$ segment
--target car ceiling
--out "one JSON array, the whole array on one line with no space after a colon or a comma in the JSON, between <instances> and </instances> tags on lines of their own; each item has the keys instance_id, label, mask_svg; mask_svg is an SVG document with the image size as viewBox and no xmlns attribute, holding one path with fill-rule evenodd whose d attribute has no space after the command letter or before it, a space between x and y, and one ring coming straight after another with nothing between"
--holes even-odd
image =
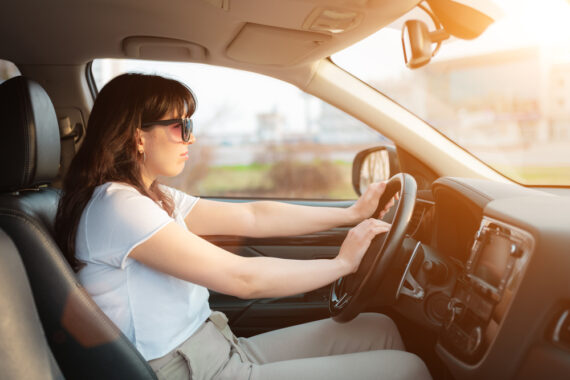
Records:
<instances>
[{"instance_id":1,"label":"car ceiling","mask_svg":"<svg viewBox=\"0 0 570 380\"><path fill-rule=\"evenodd\" d=\"M279 1L257 0L94 0L88 1L66 0L38 1L20 0L2 4L0 19L0 58L10 60L18 64L64 65L85 63L95 58L141 58L169 60L195 61L263 72L264 68L281 69L307 68L314 62L356 42L391 22L414 7L419 0L283 0ZM353 21L345 31L337 33L315 31L310 28L319 21L311 21L325 9L330 15L351 15Z\"/></svg>"}]
</instances>

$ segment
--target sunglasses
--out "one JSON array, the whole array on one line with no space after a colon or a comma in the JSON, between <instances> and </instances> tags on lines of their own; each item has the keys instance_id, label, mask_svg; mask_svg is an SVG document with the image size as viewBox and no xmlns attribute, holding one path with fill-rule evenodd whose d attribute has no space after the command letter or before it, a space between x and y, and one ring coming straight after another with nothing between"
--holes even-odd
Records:
<instances>
[{"instance_id":1,"label":"sunglasses","mask_svg":"<svg viewBox=\"0 0 570 380\"><path fill-rule=\"evenodd\" d=\"M183 142L189 142L191 135L193 131L193 123L192 119L188 117L189 118L174 119L155 121L143 123L141 127L144 129L147 129L153 126L159 125L162 126L169 126L173 124L179 124L181 127L181 137Z\"/></svg>"}]
</instances>

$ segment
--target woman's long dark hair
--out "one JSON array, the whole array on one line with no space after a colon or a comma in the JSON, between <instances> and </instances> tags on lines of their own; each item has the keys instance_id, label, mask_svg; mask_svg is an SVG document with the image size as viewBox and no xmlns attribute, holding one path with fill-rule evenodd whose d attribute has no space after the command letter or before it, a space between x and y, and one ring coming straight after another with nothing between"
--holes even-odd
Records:
<instances>
[{"instance_id":1,"label":"woman's long dark hair","mask_svg":"<svg viewBox=\"0 0 570 380\"><path fill-rule=\"evenodd\" d=\"M123 74L110 81L101 91L97 97L88 121L86 137L71 164L63 184L63 194L59 204L55 224L56 239L66 258L74 270L78 271L83 265L75 256L76 235L81 216L96 187L108 182L121 182L131 185L144 195L160 203L171 217L174 207L172 199L165 193L160 190L156 181L146 190L141 175L141 166L142 158L137 149L136 132L143 122L158 120L171 111L179 115L191 116L196 109L196 101L190 89L177 81L153 75L135 74Z\"/></svg>"}]
</instances>

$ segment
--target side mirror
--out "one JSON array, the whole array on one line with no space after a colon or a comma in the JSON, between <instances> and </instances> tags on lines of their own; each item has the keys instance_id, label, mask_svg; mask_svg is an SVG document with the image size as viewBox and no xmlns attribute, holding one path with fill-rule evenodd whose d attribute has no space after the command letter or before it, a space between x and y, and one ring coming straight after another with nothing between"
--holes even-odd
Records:
<instances>
[{"instance_id":1,"label":"side mirror","mask_svg":"<svg viewBox=\"0 0 570 380\"><path fill-rule=\"evenodd\" d=\"M364 192L369 184L376 182L384 181L389 179L395 174L400 172L399 162L395 148L391 146L379 146L364 150L358 153L353 160L352 175L352 183L355 191L359 196Z\"/></svg>"}]
</instances>

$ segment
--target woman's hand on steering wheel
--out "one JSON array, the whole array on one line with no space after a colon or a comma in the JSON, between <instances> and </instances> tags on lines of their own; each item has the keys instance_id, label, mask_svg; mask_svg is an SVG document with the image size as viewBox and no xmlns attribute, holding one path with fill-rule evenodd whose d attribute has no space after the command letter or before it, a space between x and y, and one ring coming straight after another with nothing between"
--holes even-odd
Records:
<instances>
[{"instance_id":1,"label":"woman's hand on steering wheel","mask_svg":"<svg viewBox=\"0 0 570 380\"><path fill-rule=\"evenodd\" d=\"M390 224L374 218L370 218L361 222L350 230L342 244L338 255L336 259L341 261L347 269L346 274L354 273L356 272L365 253L369 247L372 240L376 235L389 231L391 226Z\"/></svg>"},{"instance_id":2,"label":"woman's hand on steering wheel","mask_svg":"<svg viewBox=\"0 0 570 380\"><path fill-rule=\"evenodd\" d=\"M397 173L385 184L371 185L354 206L357 209L371 210L369 202L377 199L377 205L371 215L382 215L397 196L399 201L393 216L388 234L375 238L374 230L380 228L380 221L376 220L372 222L366 221L354 228L356 236L347 237L341 247L340 257L352 263L352 270L357 269L356 273L344 276L336 281L331 288L331 294L329 300L329 308L332 318L339 322L346 322L351 320L364 310L370 301L374 300L377 305L389 305L395 302L397 293L397 286L401 279L397 276L389 276L388 274L399 270L396 266L398 261L394 259L398 255L413 213L416 201L417 185L415 180L411 175L404 173ZM360 261L364 262L359 266Z\"/></svg>"},{"instance_id":3,"label":"woman's hand on steering wheel","mask_svg":"<svg viewBox=\"0 0 570 380\"><path fill-rule=\"evenodd\" d=\"M368 218L372 217L377 207L380 198L384 192L387 182L376 182L369 185L366 190L350 208L355 216L355 220L359 222ZM395 201L393 197L385 206L384 208L377 217L381 220L394 204Z\"/></svg>"}]
</instances>

